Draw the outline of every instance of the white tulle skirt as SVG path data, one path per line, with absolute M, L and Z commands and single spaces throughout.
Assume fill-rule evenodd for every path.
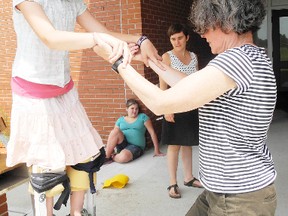
M 100 149 L 103 145 L 102 139 L 98 133 L 93 127 L 82 105 L 79 100 L 77 90 L 74 88 L 67 93 L 54 98 L 42 99 L 36 99 L 28 98 L 13 94 L 13 99 L 10 128 L 11 126 L 10 138 L 7 147 L 7 158 L 6 162 L 7 166 L 13 166 L 19 163 L 26 163 L 27 166 L 36 165 L 46 168 L 55 169 L 69 165 L 74 165 L 98 154 Z

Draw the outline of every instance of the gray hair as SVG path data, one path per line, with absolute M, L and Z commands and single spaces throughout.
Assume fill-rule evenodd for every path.
M 194 31 L 201 35 L 205 33 L 209 28 L 213 28 L 220 27 L 223 32 L 233 31 L 239 34 L 242 34 L 250 31 L 254 32 L 258 30 L 266 15 L 266 7 L 265 0 L 194 0 L 191 8 L 191 12 L 189 18 L 194 28 Z

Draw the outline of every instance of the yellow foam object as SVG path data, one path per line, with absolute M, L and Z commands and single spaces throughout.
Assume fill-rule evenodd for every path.
M 118 174 L 113 177 L 104 181 L 104 182 L 103 188 L 106 188 L 112 186 L 116 188 L 121 188 L 125 187 L 125 186 L 128 182 L 129 181 L 129 177 L 123 174 Z

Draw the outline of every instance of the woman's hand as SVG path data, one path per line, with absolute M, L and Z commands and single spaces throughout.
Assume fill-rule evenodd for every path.
M 156 151 L 155 149 L 153 157 L 157 157 L 164 156 L 167 154 L 160 152 L 162 151 L 158 150 Z
M 141 48 L 140 46 L 141 52 L 142 60 L 144 64 L 148 67 L 149 67 L 149 63 L 148 61 L 149 59 L 154 62 L 157 66 L 163 70 L 165 70 L 165 69 L 161 63 L 162 59 L 162 57 L 158 55 L 158 51 L 149 39 L 145 39 L 141 44 Z
M 174 116 L 174 114 L 165 114 L 164 117 L 167 122 L 171 122 L 175 123 Z
M 132 59 L 132 55 L 129 48 L 127 43 L 112 36 L 108 34 L 102 33 L 94 33 L 94 39 L 96 44 L 93 48 L 94 51 L 100 56 L 111 63 L 114 63 L 119 57 L 123 56 L 123 64 L 124 68 L 128 63 L 130 63 Z

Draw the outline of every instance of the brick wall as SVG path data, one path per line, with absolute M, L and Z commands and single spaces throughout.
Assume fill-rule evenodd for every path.
M 6 194 L 4 194 L 0 196 L 0 216 L 8 216 L 8 210 L 7 201 Z
M 11 8 L 12 0 L 0 0 L 0 17 L 1 15 L 0 22 L 0 64 L 0 109 L 7 110 L 11 107 L 11 92 L 9 82 L 10 84 L 11 71 L 11 67 L 15 50 L 16 41 L 15 40 L 15 36 L 13 30 L 12 20 L 11 13 Z
M 12 0 L 10 1 L 4 0 L 0 0 L 0 115 L 4 119 L 6 124 L 9 126 L 9 121 L 11 102 L 11 92 L 10 88 L 11 68 L 15 50 L 16 44 L 16 39 L 13 30 L 11 11 Z M 5 152 L 4 146 L 0 140 L 0 151 L 1 153 Z

